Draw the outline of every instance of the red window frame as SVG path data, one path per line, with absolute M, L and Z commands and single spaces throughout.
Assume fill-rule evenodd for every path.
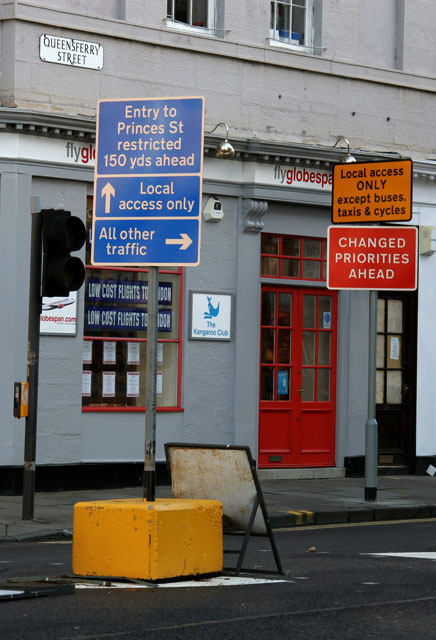
M 261 233 L 261 240 L 260 276 L 263 278 L 278 278 L 286 280 L 293 280 L 316 282 L 326 282 L 327 257 L 327 242 L 325 238 L 308 237 L 293 235 L 288 235 L 268 233 Z M 304 263 L 315 262 L 320 263 L 320 278 L 312 277 L 304 277 Z M 305 243 L 317 241 L 321 242 L 321 256 L 305 256 Z M 262 267 L 264 258 L 275 259 L 278 261 L 278 266 L 277 273 L 273 274 L 263 272 Z M 283 270 L 284 260 L 298 262 L 298 271 L 299 275 L 295 276 L 289 275 L 283 275 Z M 262 251 L 262 243 L 268 238 L 277 238 L 278 242 L 278 253 L 273 253 Z M 285 240 L 295 240 L 299 242 L 299 256 L 287 254 L 283 247 Z
M 184 268 L 178 268 L 176 269 L 159 269 L 159 275 L 171 274 L 175 274 L 179 276 L 179 295 L 177 311 L 178 315 L 178 333 L 177 338 L 165 339 L 158 338 L 158 343 L 178 343 L 177 391 L 177 404 L 174 406 L 156 408 L 157 412 L 179 412 L 184 410 L 181 405 L 182 371 L 182 360 L 183 356 L 182 349 L 183 323 L 183 300 Z M 82 406 L 82 412 L 145 412 L 146 406 L 134 406 L 130 407 L 116 406 Z M 138 342 L 147 343 L 147 338 L 118 337 L 98 336 L 89 336 L 83 335 L 84 341 L 101 341 L 108 340 L 116 342 Z M 91 265 L 86 265 L 87 270 L 101 271 L 140 273 L 148 273 L 148 269 L 141 269 L 117 267 L 100 267 L 96 268 Z

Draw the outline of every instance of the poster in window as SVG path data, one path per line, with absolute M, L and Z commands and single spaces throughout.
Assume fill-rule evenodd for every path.
M 83 343 L 83 364 L 92 364 L 92 349 L 93 345 L 92 341 L 86 340 Z
M 158 397 L 162 397 L 163 393 L 163 372 L 157 372 L 156 385 L 156 396 Z
M 400 348 L 400 343 L 399 338 L 395 336 L 391 336 L 390 343 L 390 359 L 393 360 L 399 360 Z
M 288 395 L 288 375 L 287 371 L 278 371 L 277 376 L 277 394 L 280 395 Z
M 103 347 L 103 364 L 116 364 L 116 341 L 104 341 Z
M 331 329 L 331 323 L 332 319 L 331 312 L 323 312 L 323 324 L 322 328 L 325 329 Z
M 82 396 L 87 397 L 91 397 L 91 392 L 92 372 L 90 371 L 83 371 L 82 374 Z
M 116 376 L 115 372 L 103 372 L 103 394 L 102 392 L 103 397 L 115 397 L 115 386 Z
M 157 346 L 157 365 L 163 365 L 163 343 L 158 343 Z
M 126 393 L 127 397 L 139 397 L 139 393 L 140 387 L 139 383 L 140 381 L 140 376 L 139 372 L 127 372 L 126 387 Z
M 127 342 L 128 346 L 127 363 L 129 365 L 140 365 L 140 342 Z

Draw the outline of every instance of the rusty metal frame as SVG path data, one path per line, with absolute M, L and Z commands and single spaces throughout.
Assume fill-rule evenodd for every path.
M 252 533 L 255 518 L 259 505 L 263 517 L 267 533 L 265 534 L 258 534 L 269 538 L 277 569 L 277 573 L 284 574 L 272 529 L 265 501 L 256 469 L 256 464 L 252 456 L 249 446 L 233 445 L 225 445 L 169 442 L 164 444 L 166 458 L 171 474 L 172 472 L 170 450 L 172 448 L 223 450 L 232 450 L 245 451 L 252 475 L 253 480 L 256 490 L 256 496 L 246 529 L 243 533 L 244 538 L 240 550 L 228 550 L 224 549 L 224 553 L 235 553 L 239 554 L 236 567 L 228 570 L 233 572 L 235 576 L 239 575 L 241 571 L 252 572 L 261 572 L 265 574 L 265 570 L 245 569 L 242 568 L 243 561 L 246 553 L 250 537 L 255 534 Z M 223 530 L 224 535 L 240 535 L 242 534 Z M 266 571 L 267 574 L 272 572 Z

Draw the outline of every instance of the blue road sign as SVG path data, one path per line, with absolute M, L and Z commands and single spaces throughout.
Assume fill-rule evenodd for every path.
M 200 176 L 127 177 L 111 176 L 96 178 L 95 210 L 97 218 L 107 218 L 108 216 L 127 217 L 198 217 L 200 213 Z
M 161 98 L 100 101 L 98 105 L 95 182 L 91 262 L 97 266 L 157 266 L 164 265 L 195 266 L 199 264 L 201 232 L 201 185 L 202 179 L 204 99 L 200 97 L 171 98 Z
M 165 219 L 153 218 L 145 219 L 137 219 L 132 220 L 126 219 L 118 220 L 96 220 L 94 227 L 93 243 L 94 247 L 94 259 L 96 264 L 107 265 L 120 265 L 155 264 L 159 262 L 163 265 L 189 265 L 195 263 L 197 258 L 199 239 L 199 225 L 197 220 L 187 219 Z

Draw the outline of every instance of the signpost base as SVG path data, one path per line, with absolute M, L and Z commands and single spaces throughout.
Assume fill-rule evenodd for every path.
M 376 501 L 377 497 L 377 487 L 365 487 L 365 501 Z
M 221 572 L 223 563 L 222 504 L 217 500 L 171 499 L 159 499 L 151 503 L 137 498 L 132 499 L 111 500 L 77 503 L 74 508 L 73 570 L 76 575 L 89 576 L 102 576 L 144 580 L 159 580 L 186 576 Z

